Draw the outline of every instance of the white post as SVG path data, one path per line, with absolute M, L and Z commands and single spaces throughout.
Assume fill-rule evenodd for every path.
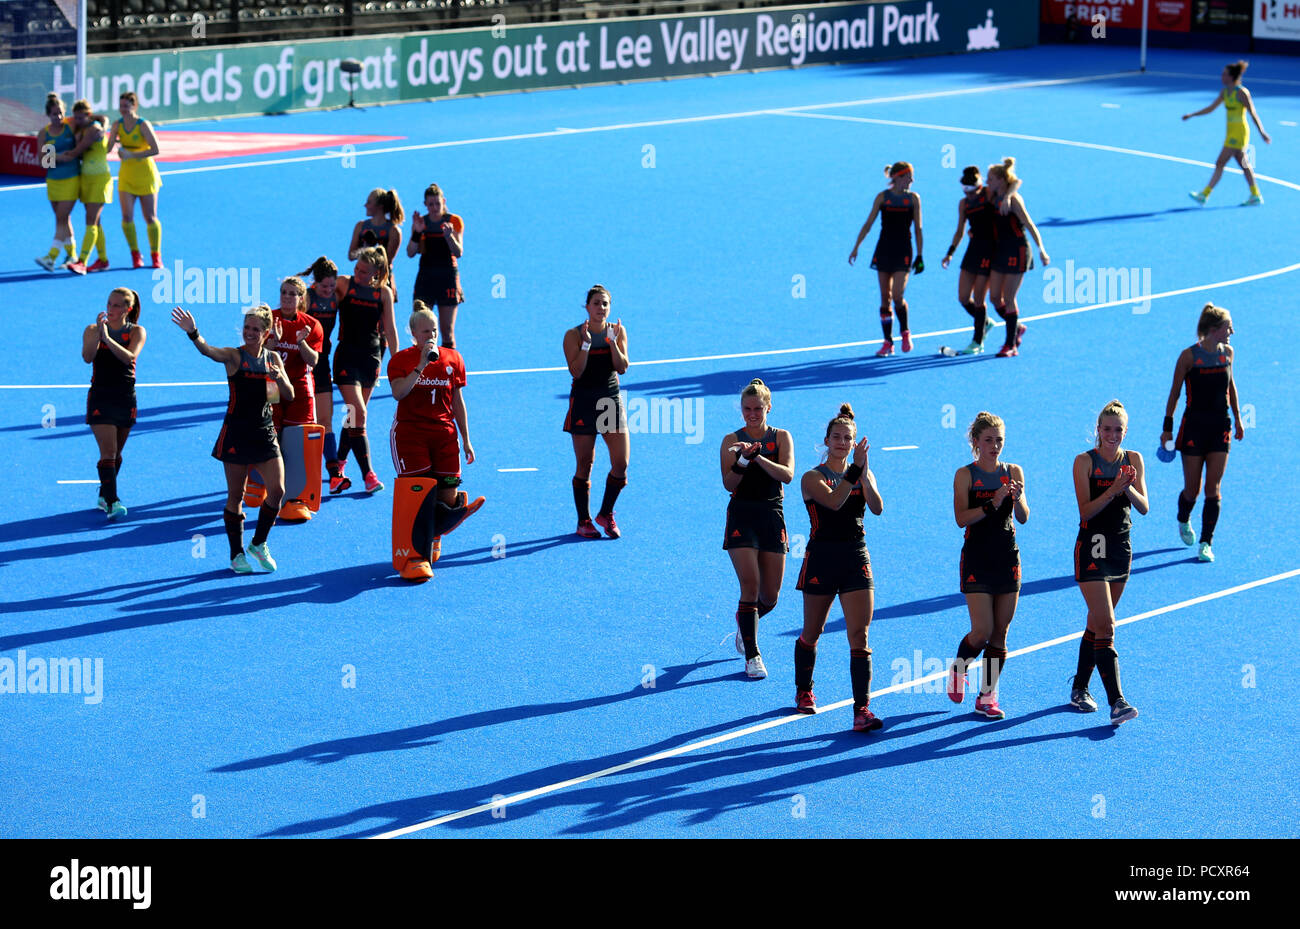
M 1152 0 L 1143 0 L 1142 9 L 1142 19 L 1140 49 L 1140 71 L 1145 72 L 1147 52 L 1148 23 L 1149 5 Z
M 75 78 L 77 99 L 85 99 L 87 82 L 86 67 L 87 8 L 88 4 L 87 0 L 76 0 L 77 4 L 76 28 L 77 32 L 76 61 Z

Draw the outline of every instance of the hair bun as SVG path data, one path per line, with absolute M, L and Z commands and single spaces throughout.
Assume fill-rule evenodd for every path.
M 1016 162 L 1015 158 L 1011 156 L 1007 156 L 1002 160 L 1002 164 L 1008 169 L 1012 169 Z
M 765 387 L 766 385 L 764 381 L 760 378 L 755 378 L 751 379 L 750 386 L 756 385 Z
M 841 404 L 840 409 L 839 416 L 850 420 L 854 419 L 854 413 L 850 404 L 846 402 Z

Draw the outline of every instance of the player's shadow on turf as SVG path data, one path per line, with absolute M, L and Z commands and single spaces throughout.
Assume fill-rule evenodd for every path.
M 1218 206 L 1181 206 L 1160 210 L 1083 218 L 1050 217 L 1037 223 L 1039 226 L 1054 227 L 1066 227 L 1099 223 L 1110 223 L 1136 219 L 1146 219 L 1187 212 L 1201 212 L 1226 208 L 1227 204 Z
M 69 280 L 76 280 L 80 276 L 64 271 L 49 272 L 41 270 L 33 272 L 12 270 L 8 271 L 0 271 L 0 283 L 16 283 L 39 280 L 51 281 L 63 277 Z
M 521 542 L 510 543 L 499 549 L 496 545 L 462 551 L 441 557 L 436 564 L 436 570 L 493 563 L 534 554 L 559 546 L 596 541 L 585 539 L 572 532 Z M 500 554 L 493 554 L 499 550 Z
M 565 701 L 555 701 L 474 712 L 452 718 L 391 731 L 331 740 L 303 746 L 289 751 L 227 764 L 211 769 L 216 773 L 244 771 L 301 761 L 324 765 L 360 755 L 427 747 L 440 743 L 439 736 L 611 705 L 660 693 L 713 684 L 728 680 L 730 674 L 688 681 L 684 680 L 691 672 L 718 664 L 729 664 L 731 659 L 716 659 L 666 667 L 654 678 L 654 687 L 645 687 L 639 682 L 627 690 L 612 694 Z
M 224 418 L 225 408 L 219 403 L 192 403 L 161 407 L 139 409 L 137 420 L 131 431 L 132 436 L 153 432 L 170 430 L 220 421 Z M 40 422 L 0 428 L 0 432 L 38 432 L 42 434 L 32 437 L 41 440 L 70 438 L 87 439 L 90 435 L 89 427 L 83 423 L 84 413 L 79 409 L 75 416 L 68 416 L 64 425 L 53 428 L 43 427 Z M 163 418 L 167 414 L 184 412 L 189 414 Z M 85 459 L 88 467 L 94 459 L 88 454 Z

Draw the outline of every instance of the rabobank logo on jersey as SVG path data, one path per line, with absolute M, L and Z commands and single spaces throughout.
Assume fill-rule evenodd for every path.
M 450 374 L 452 369 L 449 366 L 447 370 L 448 378 L 438 378 L 421 376 L 416 382 L 416 386 L 431 387 L 441 387 L 445 388 L 451 386 Z

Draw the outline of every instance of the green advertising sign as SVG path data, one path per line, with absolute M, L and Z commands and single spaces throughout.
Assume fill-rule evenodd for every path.
M 1037 41 L 1037 0 L 991 0 L 974 6 L 964 0 L 909 0 L 897 3 L 826 4 L 711 14 L 510 26 L 402 35 L 196 48 L 171 52 L 92 56 L 87 96 L 96 110 L 113 111 L 119 93 L 135 90 L 144 114 L 157 121 L 269 113 L 346 104 L 351 81 L 359 105 L 623 81 L 1031 46 Z M 72 101 L 75 74 L 71 59 L 0 62 L 0 85 L 9 101 L 37 112 L 50 89 Z M 359 59 L 363 69 L 355 78 L 343 75 L 338 64 L 345 58 Z

